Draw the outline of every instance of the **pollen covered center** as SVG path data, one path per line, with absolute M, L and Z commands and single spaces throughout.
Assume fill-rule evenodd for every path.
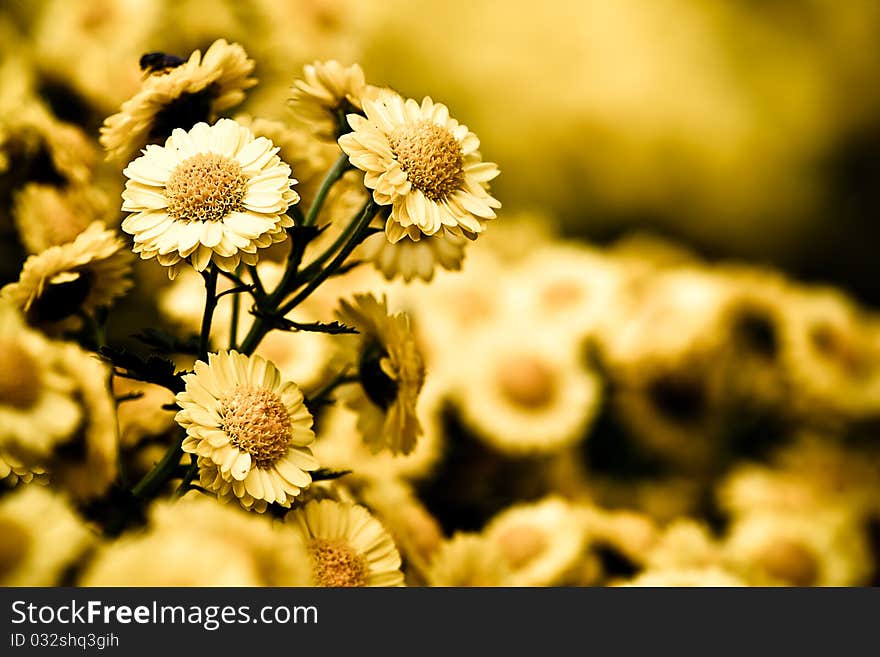
M 498 383 L 504 396 L 512 403 L 526 409 L 536 409 L 546 406 L 552 402 L 555 397 L 557 389 L 555 373 L 552 367 L 538 358 L 529 356 L 524 356 L 519 358 L 515 357 L 501 364 L 497 371 Z
M 778 539 L 767 546 L 760 555 L 760 562 L 767 572 L 773 576 L 795 586 L 807 587 L 815 585 L 819 575 L 819 564 L 816 557 L 807 546 L 790 539 Z
M 165 187 L 165 194 L 168 204 L 167 211 L 171 217 L 178 220 L 201 221 L 220 221 L 232 211 L 241 210 L 246 191 L 246 179 L 239 164 L 234 160 L 215 153 L 200 153 L 183 161 L 173 170 Z
M 314 538 L 310 545 L 310 551 L 314 564 L 314 576 L 318 585 L 325 587 L 362 587 L 366 585 L 368 570 L 364 557 L 351 548 L 346 542 L 340 539 L 332 539 Z
M 528 563 L 543 552 L 548 545 L 544 533 L 533 527 L 525 526 L 514 526 L 501 533 L 498 538 L 498 542 L 508 562 L 515 568 L 521 567 Z
M 440 201 L 457 189 L 461 187 L 463 182 L 463 155 L 460 144 L 448 130 L 429 121 L 400 126 L 388 136 L 391 149 L 412 186 L 419 190 L 432 201 Z
M 291 435 L 291 422 L 289 413 L 282 401 L 275 393 L 261 388 L 253 388 L 238 386 L 220 401 L 221 428 L 229 435 L 231 444 L 250 455 L 256 467 L 266 468 L 271 466 L 287 453 Z
M 5 338 L 0 338 L 0 353 L 4 354 L 0 362 L 0 405 L 10 406 L 19 409 L 26 409 L 32 406 L 39 397 L 40 387 L 40 366 L 31 355 L 16 341 Z

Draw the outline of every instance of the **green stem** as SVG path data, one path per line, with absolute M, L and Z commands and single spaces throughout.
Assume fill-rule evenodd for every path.
M 332 187 L 344 174 L 351 167 L 347 154 L 342 154 L 327 173 L 319 188 L 313 201 L 302 223 L 303 226 L 310 226 L 315 224 L 326 197 Z
M 197 458 L 197 454 L 191 454 L 191 463 L 186 472 L 181 483 L 175 491 L 175 497 L 181 497 L 188 492 L 191 483 L 198 471 Z
M 308 284 L 295 297 L 278 309 L 273 312 L 282 317 L 307 297 L 325 280 L 334 273 L 362 240 L 372 219 L 375 207 L 371 198 L 365 204 L 352 224 L 349 240 L 330 264 L 311 279 Z M 251 355 L 262 339 L 271 328 L 270 324 L 258 317 L 254 322 L 238 349 L 242 354 Z M 277 303 L 279 291 L 283 291 L 281 284 L 267 299 L 270 303 L 270 308 Z M 291 281 L 295 284 L 301 277 L 297 276 Z M 288 271 L 293 268 L 289 263 Z M 294 290 L 299 286 L 293 286 Z
M 175 441 L 167 450 L 160 461 L 144 476 L 132 490 L 132 494 L 137 498 L 144 499 L 148 499 L 154 496 L 168 480 L 171 476 L 179 463 L 183 453 L 181 447 L 182 439 Z
M 237 342 L 237 335 L 240 310 L 240 294 L 234 294 L 232 302 L 232 315 L 230 328 L 229 349 L 234 349 Z M 241 270 L 241 264 L 237 269 L 236 274 L 239 275 Z
M 358 221 L 353 221 L 344 229 L 331 246 L 318 256 L 303 269 L 300 273 L 299 278 L 304 281 L 308 281 L 333 254 L 337 252 L 351 237 L 357 225 Z
M 218 275 L 218 271 L 215 264 L 211 264 L 207 272 L 202 273 L 205 283 L 206 295 L 199 342 L 199 358 L 204 361 L 207 361 L 207 355 L 208 351 L 211 327 L 214 311 L 217 305 L 216 288 Z
M 322 270 L 298 293 L 289 301 L 278 309 L 277 314 L 283 317 L 308 297 L 313 292 L 342 265 L 355 248 L 359 245 L 373 217 L 375 207 L 371 198 L 364 206 L 359 217 L 355 222 L 356 226 L 351 238 L 339 252 L 326 268 Z

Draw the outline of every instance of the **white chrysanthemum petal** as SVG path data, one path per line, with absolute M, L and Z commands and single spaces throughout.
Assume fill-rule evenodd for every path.
M 185 376 L 185 390 L 177 395 L 177 403 L 182 408 L 176 419 L 188 431 L 183 446 L 184 451 L 199 455 L 201 484 L 223 498 L 236 497 L 243 507 L 261 512 L 272 502 L 286 506 L 312 481 L 307 471 L 318 469 L 319 465 L 306 446 L 313 442 L 312 419 L 303 403 L 303 395 L 293 384 L 283 382 L 275 365 L 259 356 L 249 357 L 233 351 L 209 354 L 208 363 L 197 361 L 193 374 Z
M 277 149 L 266 137 L 257 138 L 246 128 L 229 119 L 223 119 L 212 125 L 198 123 L 188 132 L 176 128 L 163 147 L 153 146 L 125 170 L 130 177 L 126 186 L 123 209 L 133 213 L 122 224 L 123 230 L 134 236 L 134 251 L 144 258 L 157 257 L 162 264 L 175 267 L 181 259 L 188 259 L 197 271 L 204 271 L 212 262 L 223 270 L 233 272 L 240 262 L 255 263 L 257 250 L 287 238 L 283 228 L 293 224 L 285 213 L 289 205 L 300 199 L 289 187 L 296 181 L 290 177 L 290 168 L 276 156 Z M 172 278 L 176 269 L 168 272 Z

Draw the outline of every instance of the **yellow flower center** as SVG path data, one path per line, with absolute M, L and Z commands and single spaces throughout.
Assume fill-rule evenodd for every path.
M 229 394 L 222 399 L 220 404 L 221 428 L 229 435 L 231 444 L 250 455 L 256 467 L 263 468 L 270 467 L 288 452 L 288 447 L 291 437 L 291 422 L 289 412 L 279 397 L 274 393 L 264 389 L 238 386 Z
M 31 355 L 17 342 L 8 338 L 0 338 L 0 352 L 4 356 L 0 360 L 0 405 L 10 406 L 17 409 L 28 409 L 39 399 L 40 385 L 40 366 Z
M 819 571 L 819 565 L 815 554 L 806 546 L 796 541 L 787 539 L 779 539 L 767 546 L 763 551 L 760 557 L 760 562 L 766 571 L 774 577 L 795 586 L 813 586 L 817 582 Z
M 512 358 L 498 368 L 497 374 L 502 393 L 511 403 L 526 409 L 535 409 L 543 407 L 551 403 L 555 396 L 557 387 L 555 373 L 551 366 L 535 357 L 529 356 L 524 356 L 520 358 Z
M 8 518 L 0 518 L 0 555 L 0 582 L 4 582 L 9 575 L 13 573 L 27 556 L 31 541 L 30 534 L 19 524 Z
M 552 310 L 562 310 L 570 308 L 581 301 L 584 295 L 583 284 L 573 280 L 560 280 L 554 282 L 546 287 L 543 291 L 542 300 L 547 307 Z
M 543 552 L 547 545 L 546 538 L 542 532 L 533 527 L 525 526 L 516 526 L 508 529 L 499 535 L 498 542 L 507 560 L 515 569 L 526 564 Z
M 181 162 L 172 172 L 166 185 L 165 194 L 168 204 L 167 212 L 173 219 L 195 221 L 220 221 L 232 211 L 241 209 L 246 190 L 246 179 L 239 164 L 234 160 L 215 153 L 200 153 Z
M 342 539 L 330 539 L 316 538 L 311 541 L 310 550 L 314 563 L 314 573 L 317 583 L 324 587 L 362 587 L 366 585 L 368 570 L 366 560 Z
M 464 179 L 463 168 L 463 154 L 459 143 L 452 133 L 430 121 L 400 126 L 388 136 L 391 149 L 412 186 L 419 190 L 432 201 L 440 201 L 457 189 L 461 187 Z

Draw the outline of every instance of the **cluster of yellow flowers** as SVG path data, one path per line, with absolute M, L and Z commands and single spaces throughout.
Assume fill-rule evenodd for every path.
M 479 138 L 431 96 L 418 100 L 368 82 L 362 67 L 327 59 L 280 73 L 286 85 L 258 93 L 257 64 L 240 43 L 219 39 L 192 53 L 139 53 L 90 77 L 75 63 L 67 78 L 85 112 L 81 118 L 58 113 L 44 70 L 66 71 L 50 55 L 9 57 L 0 67 L 0 224 L 19 256 L 0 293 L 0 579 L 6 585 L 153 586 L 636 586 L 861 585 L 873 582 L 880 506 L 880 447 L 871 428 L 880 415 L 880 321 L 838 290 L 805 286 L 779 273 L 737 263 L 707 263 L 677 245 L 639 234 L 601 249 L 562 239 L 544 216 L 495 213 L 501 206 L 490 186 L 500 169 L 482 157 Z M 136 68 L 141 80 L 109 111 L 114 66 Z M 252 111 L 276 102 L 289 114 L 233 113 L 253 93 Z M 88 23 L 76 3 L 45 3 Z M 95 11 L 98 26 L 125 20 Z M 136 29 L 147 31 L 157 18 L 147 15 Z M 76 29 L 55 38 L 76 44 Z

